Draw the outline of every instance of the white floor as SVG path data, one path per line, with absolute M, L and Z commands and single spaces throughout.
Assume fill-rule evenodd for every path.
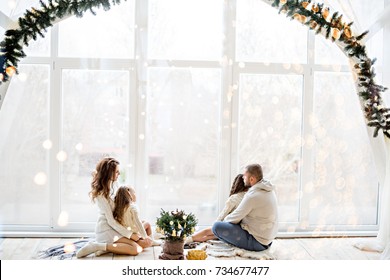
M 361 251 L 352 245 L 358 240 L 371 238 L 290 238 L 288 239 L 276 239 L 273 243 L 271 251 L 276 260 L 376 260 L 380 258 L 380 253 Z M 38 252 L 46 249 L 52 246 L 63 244 L 73 244 L 71 243 L 80 239 L 77 238 L 0 238 L 0 260 L 28 260 L 37 258 Z M 110 254 L 97 257 L 93 254 L 80 260 L 115 260 L 119 259 L 138 260 L 157 260 L 163 247 L 158 246 L 156 247 L 148 248 L 136 257 Z M 207 260 L 215 259 L 232 260 L 244 258 L 239 257 L 219 258 L 209 256 Z M 78 260 L 74 257 L 73 259 Z

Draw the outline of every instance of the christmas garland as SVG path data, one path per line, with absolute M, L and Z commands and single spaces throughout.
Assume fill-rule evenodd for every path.
M 343 46 L 344 51 L 355 63 L 354 68 L 358 76 L 357 87 L 362 106 L 368 126 L 374 127 L 374 138 L 382 130 L 385 136 L 390 138 L 390 109 L 384 107 L 381 94 L 388 89 L 374 82 L 375 74 L 374 64 L 375 60 L 368 57 L 365 46 L 360 42 L 368 32 L 355 36 L 351 30 L 352 23 L 344 23 L 343 16 L 336 12 L 331 14 L 329 8 L 311 1 L 293 0 L 262 0 L 272 2 L 272 6 L 279 9 L 279 13 L 285 13 L 287 17 L 298 21 L 307 26 L 318 34 L 322 33 L 325 37 Z M 95 14 L 93 9 L 102 7 L 106 10 L 110 10 L 110 0 L 49 0 L 47 4 L 40 0 L 41 8 L 27 10 L 23 17 L 18 18 L 19 28 L 5 31 L 5 38 L 0 44 L 0 83 L 8 81 L 11 76 L 18 73 L 17 66 L 21 58 L 26 57 L 23 48 L 31 38 L 35 40 L 37 35 L 44 36 L 43 31 L 52 26 L 54 21 L 68 15 L 75 15 L 80 18 L 88 10 Z M 121 0 L 111 0 L 112 5 L 119 4 Z
M 390 109 L 384 107 L 381 94 L 388 89 L 377 84 L 374 79 L 376 75 L 375 70 L 373 66 L 376 60 L 368 57 L 365 46 L 360 42 L 368 32 L 368 30 L 357 36 L 352 33 L 351 28 L 353 22 L 347 24 L 343 20 L 343 16 L 336 12 L 331 14 L 329 9 L 322 4 L 318 4 L 310 1 L 286 0 L 274 0 L 272 4 L 273 7 L 279 8 L 279 13 L 285 13 L 287 17 L 300 22 L 316 32 L 316 34 L 322 33 L 329 40 L 329 36 L 334 43 L 337 40 L 339 44 L 343 46 L 344 51 L 355 63 L 354 67 L 358 77 L 357 84 L 358 92 L 368 126 L 374 127 L 374 137 L 376 137 L 381 129 L 386 137 L 390 138 Z

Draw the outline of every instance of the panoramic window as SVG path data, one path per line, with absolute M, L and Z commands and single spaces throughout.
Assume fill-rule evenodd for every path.
M 105 156 L 113 156 L 120 161 L 120 175 L 117 186 L 128 184 L 135 186 L 141 217 L 154 224 L 161 208 L 168 211 L 182 209 L 195 214 L 201 226 L 212 225 L 225 203 L 234 177 L 248 164 L 258 162 L 264 167 L 264 176 L 275 185 L 279 204 L 279 232 L 296 233 L 320 231 L 361 231 L 377 229 L 380 188 L 366 125 L 354 84 L 356 77 L 351 73 L 349 60 L 337 46 L 296 21 L 292 21 L 262 1 L 250 0 L 223 1 L 195 0 L 128 0 L 105 11 L 96 9 L 97 15 L 86 12 L 83 18 L 68 17 L 46 31 L 45 37 L 32 40 L 25 49 L 27 55 L 18 66 L 19 74 L 12 78 L 0 110 L 0 201 L 0 223 L 4 230 L 23 230 L 27 225 L 30 231 L 93 231 L 96 220 L 96 206 L 92 204 L 89 195 L 91 176 L 98 160 Z M 385 1 L 378 1 L 374 4 L 360 0 L 341 5 L 339 1 L 326 1 L 332 8 L 345 14 L 346 20 L 353 19 L 358 34 L 371 27 L 385 8 Z M 368 37 L 366 45 L 371 58 L 376 57 L 377 82 L 381 85 L 389 68 L 384 53 L 390 44 L 382 26 Z M 15 21 L 29 8 L 38 5 L 39 1 L 10 1 L 1 1 L 0 41 L 4 38 L 8 23 Z

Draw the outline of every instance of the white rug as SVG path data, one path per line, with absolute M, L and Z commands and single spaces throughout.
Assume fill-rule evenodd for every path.
M 218 257 L 230 257 L 239 256 L 243 258 L 246 258 L 262 260 L 274 260 L 276 259 L 273 253 L 271 253 L 271 248 L 260 252 L 250 251 L 236 247 L 218 240 L 211 240 L 206 243 L 202 243 L 197 249 L 205 250 L 209 256 Z

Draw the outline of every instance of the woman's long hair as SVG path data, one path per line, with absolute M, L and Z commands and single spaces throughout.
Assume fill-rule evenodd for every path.
M 238 174 L 235 178 L 232 185 L 230 193 L 229 197 L 230 195 L 236 194 L 240 192 L 245 192 L 250 188 L 246 186 L 245 185 L 243 178 L 243 174 Z
M 115 207 L 113 211 L 113 215 L 114 219 L 118 221 L 119 223 L 123 225 L 123 219 L 124 213 L 130 205 L 132 201 L 132 199 L 130 193 L 129 194 L 130 189 L 127 187 L 122 186 L 117 190 L 116 195 L 114 201 Z
M 92 179 L 90 195 L 93 201 L 99 195 L 103 195 L 107 199 L 109 199 L 110 191 L 112 182 L 116 172 L 116 167 L 120 164 L 117 160 L 113 158 L 108 157 L 103 159 L 97 164 L 96 169 L 93 174 L 93 179 Z

